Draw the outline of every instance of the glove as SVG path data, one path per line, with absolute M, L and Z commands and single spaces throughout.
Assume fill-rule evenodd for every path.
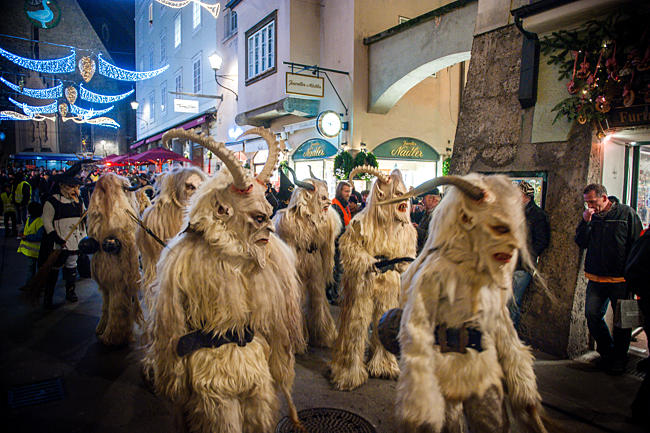
M 51 236 L 52 236 L 54 242 L 60 245 L 65 245 L 66 241 L 62 238 L 55 232 L 52 232 Z

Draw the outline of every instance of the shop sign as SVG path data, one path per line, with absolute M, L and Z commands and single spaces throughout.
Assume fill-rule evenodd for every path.
M 324 159 L 334 156 L 338 151 L 335 146 L 326 140 L 316 138 L 305 141 L 297 148 L 292 157 L 294 161 L 297 160 Z
M 192 100 L 180 99 L 174 98 L 174 112 L 191 113 L 199 113 L 199 105 L 198 100 Z
M 29 21 L 36 27 L 44 29 L 50 29 L 55 27 L 59 24 L 61 17 L 61 10 L 56 1 L 57 0 L 24 0 L 24 11 Z
M 440 156 L 431 146 L 424 142 L 415 138 L 409 137 L 399 137 L 387 141 L 381 144 L 374 149 L 372 151 L 376 158 L 381 159 L 419 160 L 420 161 L 438 161 Z
M 608 113 L 607 119 L 610 127 L 626 127 L 631 126 L 646 125 L 650 124 L 650 116 L 649 109 L 650 105 L 635 105 L 637 106 L 615 108 Z
M 316 77 L 312 75 L 306 75 L 287 72 L 286 75 L 286 94 L 292 94 L 322 98 L 324 95 L 324 79 L 321 77 Z

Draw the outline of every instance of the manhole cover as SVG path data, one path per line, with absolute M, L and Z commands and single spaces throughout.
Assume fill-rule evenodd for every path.
M 298 414 L 300 420 L 308 433 L 376 433 L 375 428 L 366 420 L 360 416 L 351 412 L 345 410 L 332 408 L 312 408 L 299 411 Z M 278 433 L 301 433 L 294 426 L 288 417 L 284 417 L 277 426 L 275 432 Z
M 45 381 L 14 387 L 8 391 L 8 406 L 12 409 L 39 404 L 51 401 L 60 400 L 64 398 L 64 393 L 62 379 L 60 377 Z

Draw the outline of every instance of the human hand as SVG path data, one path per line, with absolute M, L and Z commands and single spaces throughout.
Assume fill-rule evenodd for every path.
M 595 210 L 591 208 L 587 208 L 583 213 L 583 220 L 586 222 L 590 222 L 594 213 L 595 213 Z

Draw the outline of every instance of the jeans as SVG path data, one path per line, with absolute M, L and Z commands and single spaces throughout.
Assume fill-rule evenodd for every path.
M 509 306 L 510 315 L 515 329 L 518 329 L 521 315 L 521 308 L 524 294 L 532 279 L 532 275 L 528 272 L 523 270 L 515 270 L 513 274 L 513 298 L 509 303 L 508 308 Z
M 631 338 L 632 329 L 625 329 L 614 326 L 613 331 L 613 337 L 610 332 L 604 319 L 606 311 L 610 301 L 614 307 L 618 299 L 627 299 L 627 290 L 626 283 L 602 283 L 589 281 L 587 286 L 585 308 L 585 314 L 589 331 L 592 336 L 595 340 L 597 345 L 597 350 L 603 358 L 612 358 L 620 360 L 624 360 L 627 356 Z

